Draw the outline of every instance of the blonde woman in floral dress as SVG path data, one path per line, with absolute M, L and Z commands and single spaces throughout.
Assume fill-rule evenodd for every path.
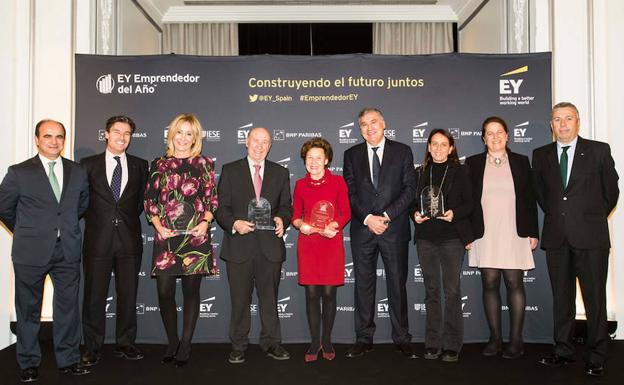
M 145 211 L 148 219 L 156 230 L 153 250 L 152 277 L 156 276 L 160 311 L 168 339 L 168 345 L 162 363 L 174 362 L 177 367 L 185 365 L 190 356 L 192 338 L 199 312 L 200 285 L 203 276 L 214 274 L 215 264 L 211 246 L 209 229 L 217 206 L 217 195 L 213 161 L 209 158 L 201 155 L 202 140 L 201 135 L 202 130 L 199 120 L 192 114 L 180 114 L 169 125 L 166 155 L 156 159 L 151 163 L 150 176 L 145 194 Z M 182 338 L 178 337 L 175 295 L 177 276 L 181 278 L 184 301 L 183 308 L 183 323 Z

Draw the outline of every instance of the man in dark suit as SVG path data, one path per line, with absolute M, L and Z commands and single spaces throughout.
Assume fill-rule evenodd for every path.
M 136 302 L 138 275 L 140 269 L 143 245 L 141 231 L 140 215 L 143 209 L 143 199 L 148 171 L 148 162 L 126 153 L 136 124 L 127 116 L 112 116 L 105 124 L 106 149 L 103 153 L 82 159 L 81 163 L 88 174 L 90 194 L 89 206 L 85 216 L 85 241 L 83 247 L 84 258 L 83 267 L 85 279 L 83 305 L 83 333 L 86 351 L 82 358 L 83 366 L 93 366 L 99 362 L 105 335 L 105 311 L 111 273 L 115 272 L 116 305 L 116 347 L 113 352 L 115 356 L 131 360 L 138 360 L 144 357 L 141 351 L 134 346 L 137 328 L 136 311 Z
M 89 374 L 88 370 L 80 365 L 80 323 L 78 298 L 80 277 L 80 251 L 82 236 L 79 220 L 87 208 L 89 196 L 87 175 L 79 165 L 60 156 L 64 146 L 65 128 L 60 122 L 48 119 L 38 122 L 35 131 L 35 141 L 38 148 L 38 155 L 21 163 L 10 167 L 0 186 L 0 219 L 13 234 L 12 256 L 15 279 L 15 306 L 17 321 L 17 360 L 21 370 L 20 381 L 25 382 L 38 381 L 38 367 L 41 361 L 41 353 L 38 339 L 44 283 L 46 276 L 50 275 L 54 287 L 53 306 L 54 327 L 53 332 L 54 349 L 57 365 L 61 373 L 76 375 Z
M 551 126 L 556 142 L 541 147 L 533 151 L 533 167 L 538 201 L 545 214 L 541 247 L 546 250 L 547 263 L 553 295 L 554 339 L 554 353 L 541 359 L 540 363 L 549 366 L 559 367 L 574 361 L 574 347 L 572 338 L 574 333 L 575 315 L 576 278 L 578 278 L 583 297 L 587 319 L 586 351 L 584 357 L 586 375 L 603 376 L 609 340 L 607 328 L 606 285 L 610 244 L 608 225 L 608 216 L 615 207 L 619 194 L 618 177 L 608 144 L 584 139 L 578 136 L 580 122 L 577 108 L 571 103 L 563 102 L 554 106 L 551 113 Z
M 385 122 L 380 110 L 373 108 L 365 108 L 358 114 L 358 121 L 365 143 L 356 145 L 345 151 L 343 173 L 348 189 L 352 213 L 352 219 L 350 229 L 352 254 L 355 274 L 355 317 L 356 343 L 347 351 L 346 356 L 350 358 L 360 356 L 372 350 L 374 330 L 376 273 L 378 254 L 381 254 L 385 269 L 390 316 L 392 327 L 392 338 L 397 347 L 406 357 L 417 358 L 411 345 L 411 336 L 408 329 L 407 302 L 406 286 L 408 257 L 408 243 L 410 238 L 409 208 L 414 198 L 416 186 L 412 152 L 409 146 L 384 138 Z
M 249 341 L 248 336 L 250 328 L 250 300 L 255 286 L 260 306 L 260 315 L 262 327 L 259 343 L 262 350 L 270 357 L 277 360 L 286 360 L 290 358 L 289 354 L 281 345 L 281 337 L 277 306 L 278 288 L 281 275 L 281 267 L 286 255 L 283 237 L 284 231 L 290 224 L 292 216 L 289 175 L 288 170 L 266 159 L 273 140 L 266 128 L 254 128 L 249 132 L 246 142 L 248 156 L 240 160 L 224 165 L 218 186 L 219 204 L 216 214 L 216 219 L 225 232 L 220 256 L 226 263 L 231 301 L 230 337 L 233 349 L 228 358 L 229 363 L 241 363 L 245 361 L 245 353 Z M 271 211 L 270 215 L 275 225 L 275 230 L 258 230 L 248 218 L 248 205 L 251 200 L 260 197 L 265 199 L 270 203 Z

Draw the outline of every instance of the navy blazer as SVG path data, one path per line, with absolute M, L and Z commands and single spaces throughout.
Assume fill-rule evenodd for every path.
M 255 255 L 260 254 L 270 261 L 275 262 L 283 262 L 286 257 L 286 253 L 283 236 L 279 239 L 273 230 L 258 230 L 242 235 L 238 233 L 232 234 L 233 225 L 236 220 L 248 220 L 248 204 L 255 196 L 255 192 L 247 158 L 248 157 L 223 165 L 218 187 L 219 204 L 215 216 L 217 221 L 224 231 L 223 242 L 220 254 L 220 258 L 227 261 L 238 263 L 245 262 Z M 275 163 L 265 159 L 265 168 L 262 183 L 261 197 L 267 199 L 271 205 L 271 219 L 277 216 L 281 218 L 285 229 L 290 225 L 293 210 L 291 202 L 289 170 Z
M 531 169 L 528 157 L 523 155 L 508 151 L 507 153 L 509 165 L 511 170 L 514 187 L 517 235 L 524 238 L 526 237 L 539 238 L 539 233 L 537 211 L 537 206 L 532 181 Z M 483 237 L 485 229 L 484 230 L 483 210 L 481 202 L 483 189 L 483 179 L 487 158 L 487 152 L 474 155 L 467 158 L 465 162 L 469 169 L 473 190 L 474 205 L 471 218 L 472 227 L 475 239 L 479 239 Z
M 14 263 L 33 266 L 43 266 L 50 262 L 59 233 L 65 259 L 69 262 L 80 262 L 82 233 L 78 222 L 87 208 L 89 199 L 88 181 L 86 172 L 76 163 L 61 157 L 63 164 L 63 184 L 60 202 L 57 201 L 40 158 L 37 154 L 32 158 L 10 167 L 0 186 L 0 219 L 13 233 L 12 255 Z
M 376 235 L 362 223 L 368 214 L 379 215 L 387 213 L 390 219 L 390 224 L 384 233 L 378 236 L 390 242 L 410 241 L 409 209 L 415 195 L 416 185 L 412 151 L 407 145 L 386 139 L 377 190 L 373 184 L 371 178 L 366 142 L 353 146 L 344 153 L 343 174 L 348 190 L 352 214 L 350 229 L 351 241 L 362 244 L 373 239 Z
M 83 248 L 85 256 L 94 257 L 103 257 L 107 256 L 115 231 L 119 234 L 125 252 L 140 256 L 143 249 L 140 216 L 143 210 L 144 194 L 148 176 L 148 164 L 146 160 L 127 154 L 128 181 L 118 201 L 115 200 L 107 178 L 105 153 L 95 155 L 85 158 L 80 161 L 88 175 L 90 190 L 90 201 L 88 209 L 85 215 L 85 231 Z
M 534 149 L 532 162 L 535 188 L 538 201 L 545 214 L 541 243 L 542 248 L 549 249 L 559 248 L 565 239 L 575 248 L 585 249 L 610 248 L 610 242 L 607 218 L 616 205 L 619 194 L 618 177 L 608 144 L 578 137 L 568 184 L 564 191 L 560 173 L 556 142 Z

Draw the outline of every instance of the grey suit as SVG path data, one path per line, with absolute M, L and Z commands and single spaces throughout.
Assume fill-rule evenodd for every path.
M 12 257 L 15 273 L 15 300 L 17 320 L 17 359 L 21 369 L 39 366 L 41 356 L 38 340 L 43 285 L 46 275 L 50 275 L 55 289 L 53 302 L 55 355 L 58 367 L 65 367 L 79 362 L 80 329 L 78 295 L 80 276 L 81 245 L 82 237 L 79 220 L 88 206 L 89 195 L 87 174 L 79 165 L 62 157 L 63 171 L 63 183 L 60 203 L 56 199 L 40 157 L 36 156 L 19 164 L 10 167 L 0 186 L 0 219 L 13 234 Z

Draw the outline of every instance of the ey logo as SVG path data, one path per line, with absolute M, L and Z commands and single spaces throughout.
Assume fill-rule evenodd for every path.
M 499 79 L 499 93 L 502 95 L 515 95 L 519 94 L 519 89 L 525 79 Z M 528 72 L 528 66 L 524 66 L 502 74 L 501 73 L 500 77 L 505 77 L 521 73 Z

